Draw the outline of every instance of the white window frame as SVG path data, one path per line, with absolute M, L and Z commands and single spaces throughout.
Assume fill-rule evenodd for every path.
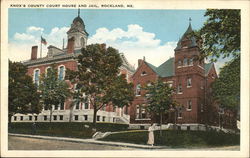
M 189 77 L 187 79 L 187 88 L 193 87 L 192 86 L 192 79 L 193 78 Z M 190 81 L 190 86 L 189 84 Z
M 38 87 L 40 83 L 40 78 L 41 70 L 38 68 L 37 68 L 33 70 L 33 83 L 36 83 L 35 76 L 36 76 L 36 72 L 38 69 L 38 85 L 37 83 Z
M 177 94 L 183 94 L 182 84 L 178 84 L 177 89 Z M 180 90 L 180 86 L 181 88 L 181 93 Z
M 47 76 L 48 69 L 53 67 L 49 66 L 47 68 L 46 66 L 45 72 L 45 76 Z
M 187 109 L 185 110 L 189 111 L 192 111 L 192 100 L 188 100 L 187 103 Z M 190 107 L 191 107 L 191 108 L 190 109 Z
M 59 65 L 58 68 L 58 79 L 60 79 L 60 68 L 63 67 L 63 79 L 62 80 L 66 79 L 65 78 L 65 74 L 66 70 L 65 69 L 65 65 Z

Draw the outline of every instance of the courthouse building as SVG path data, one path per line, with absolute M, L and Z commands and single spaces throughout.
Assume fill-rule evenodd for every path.
M 160 79 L 161 79 L 175 89 L 174 98 L 180 105 L 177 111 L 164 114 L 163 119 L 163 123 L 189 123 L 202 124 L 215 121 L 211 120 L 213 113 L 217 113 L 217 109 L 213 105 L 210 100 L 211 92 L 211 83 L 218 77 L 213 63 L 205 63 L 204 60 L 196 60 L 196 57 L 200 55 L 199 47 L 196 38 L 186 36 L 193 31 L 190 23 L 186 31 L 178 42 L 175 50 L 175 55 L 157 67 L 149 63 L 145 58 L 138 60 L 138 67 L 136 70 L 128 62 L 123 54 L 120 54 L 123 61 L 120 72 L 126 75 L 128 82 L 133 82 L 134 85 L 135 97 L 130 107 L 118 108 L 109 105 L 99 110 L 97 114 L 97 122 L 107 122 L 139 124 L 148 124 L 154 122 L 158 122 L 159 118 L 151 114 L 147 110 L 147 101 L 145 97 L 145 91 L 141 88 Z M 77 62 L 75 58 L 81 53 L 81 48 L 85 48 L 87 44 L 88 34 L 85 28 L 84 22 L 78 12 L 78 16 L 72 21 L 71 28 L 67 31 L 68 39 L 66 48 L 58 48 L 52 45 L 48 46 L 48 52 L 46 57 L 38 58 L 38 46 L 33 46 L 31 50 L 31 59 L 22 63 L 28 67 L 28 73 L 36 84 L 39 84 L 39 78 L 41 74 L 46 73 L 46 70 L 54 63 L 58 69 L 58 75 L 59 79 L 64 80 L 66 69 L 77 70 Z M 70 108 L 72 100 L 68 99 L 67 101 L 53 107 L 52 122 L 65 122 L 69 121 L 78 122 L 93 122 L 93 107 L 87 102 L 79 103 Z M 34 121 L 45 122 L 50 120 L 50 111 L 44 108 L 41 113 L 37 115 L 27 114 L 17 114 L 12 117 L 12 122 L 29 122 Z M 75 85 L 71 85 L 72 90 Z
M 53 64 L 58 68 L 58 76 L 60 80 L 64 80 L 65 75 L 65 71 L 67 68 L 71 70 L 77 70 L 77 60 L 75 59 L 81 52 L 81 48 L 86 48 L 88 36 L 85 26 L 84 22 L 80 16 L 80 12 L 78 15 L 73 21 L 70 28 L 67 33 L 68 38 L 67 47 L 62 49 L 52 45 L 48 46 L 48 51 L 46 57 L 38 58 L 38 46 L 33 46 L 31 49 L 31 59 L 22 63 L 28 67 L 28 73 L 33 79 L 36 84 L 39 84 L 41 74 L 46 73 L 47 69 Z M 79 103 L 75 104 L 71 109 L 70 105 L 73 101 L 69 99 L 65 102 L 60 104 L 53 107 L 52 120 L 54 122 L 65 122 L 69 121 L 82 122 L 93 122 L 93 109 L 89 102 Z M 97 122 L 108 122 L 125 123 L 129 123 L 130 117 L 128 114 L 129 108 L 130 107 L 118 108 L 108 105 L 99 110 L 97 114 Z M 45 122 L 50 120 L 50 111 L 47 109 L 43 109 L 41 113 L 37 115 L 27 114 L 28 115 L 21 114 L 17 114 L 12 117 L 12 122 L 29 122 L 34 121 Z M 129 83 L 134 72 L 134 67 L 130 65 L 125 56 L 121 53 L 120 55 L 123 62 L 122 66 L 120 68 L 120 73 L 125 74 L 127 79 Z M 70 84 L 73 90 L 74 86 Z

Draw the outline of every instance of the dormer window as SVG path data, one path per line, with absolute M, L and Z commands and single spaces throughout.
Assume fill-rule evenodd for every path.
M 141 76 L 143 76 L 147 75 L 147 74 L 144 70 L 141 74 Z

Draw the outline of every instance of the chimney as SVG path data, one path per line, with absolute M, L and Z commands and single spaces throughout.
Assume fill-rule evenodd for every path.
M 74 53 L 74 44 L 75 40 L 73 36 L 72 38 L 68 39 L 67 53 L 70 53 L 68 54 L 73 53 Z
M 138 67 L 140 67 L 142 65 L 143 61 L 142 59 L 138 59 Z
M 37 54 L 38 46 L 32 46 L 31 53 L 31 60 L 36 60 L 37 58 Z

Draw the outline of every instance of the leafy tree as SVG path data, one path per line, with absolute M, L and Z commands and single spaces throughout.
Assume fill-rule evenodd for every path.
M 240 10 L 232 9 L 208 9 L 205 13 L 204 17 L 208 17 L 206 21 L 201 29 L 193 33 L 191 33 L 191 35 L 195 35 L 198 42 L 200 44 L 201 58 L 202 59 L 206 57 L 210 57 L 212 61 L 217 61 L 218 58 L 223 57 L 221 58 L 232 57 L 237 58 L 240 54 L 240 33 L 241 21 Z
M 173 99 L 174 89 L 168 86 L 168 84 L 160 80 L 159 80 L 156 82 L 146 86 L 145 88 L 146 92 L 146 96 L 148 103 L 148 110 L 151 112 L 153 112 L 160 116 L 160 127 L 162 124 L 162 117 L 164 113 L 168 112 L 173 109 L 176 109 L 176 106 L 178 106 L 178 103 Z
M 238 58 L 234 59 L 226 64 L 221 70 L 219 78 L 216 79 L 212 86 L 213 92 L 213 97 L 220 105 L 223 108 L 229 109 L 236 112 L 239 108 L 240 104 L 240 57 L 236 57 Z
M 24 113 L 22 114 L 31 113 L 38 113 L 40 112 L 42 108 L 40 104 L 39 103 L 39 94 L 37 91 L 37 87 L 34 85 L 31 77 L 27 75 L 27 67 L 22 64 L 23 63 L 9 61 L 9 71 L 8 98 L 9 118 L 9 123 L 12 116 L 16 113 Z
M 49 109 L 50 111 L 50 121 L 51 123 L 53 110 L 52 109 L 53 105 L 56 106 L 65 101 L 71 95 L 70 91 L 69 86 L 64 80 L 60 80 L 58 77 L 58 72 L 54 65 L 51 68 L 47 69 L 47 73 L 41 75 L 41 81 L 39 86 L 39 90 L 41 94 L 41 101 L 44 106 L 45 109 Z
M 75 94 L 79 99 L 84 101 L 87 97 L 93 107 L 94 114 L 93 115 L 93 124 L 94 130 L 96 125 L 96 117 L 98 110 L 107 104 L 111 104 L 115 106 L 121 107 L 129 105 L 133 98 L 133 93 L 132 84 L 128 84 L 123 75 L 119 75 L 119 68 L 122 64 L 122 61 L 118 52 L 116 49 L 109 47 L 107 49 L 105 44 L 91 44 L 93 45 L 88 45 L 86 49 L 82 49 L 82 54 L 78 56 L 78 71 L 67 70 L 67 76 L 72 83 L 77 83 L 78 90 Z M 82 97 L 84 93 L 85 97 Z

